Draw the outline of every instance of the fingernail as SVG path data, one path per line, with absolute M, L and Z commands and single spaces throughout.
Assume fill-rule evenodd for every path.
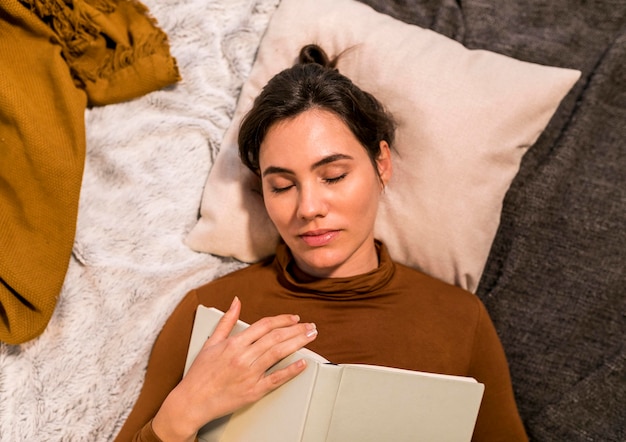
M 306 325 L 307 334 L 306 332 L 306 336 L 308 337 L 312 337 L 316 335 L 317 335 L 318 331 L 317 332 L 316 324 L 312 323 L 310 323 Z
M 291 315 L 292 320 L 295 322 L 299 322 L 300 320 L 300 316 L 298 315 Z
M 237 296 L 235 296 L 229 308 L 229 310 L 233 309 L 236 304 L 239 300 Z

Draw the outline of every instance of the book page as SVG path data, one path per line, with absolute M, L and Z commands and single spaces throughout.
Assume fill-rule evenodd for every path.
M 447 379 L 461 381 L 477 383 L 475 378 L 464 376 L 452 375 L 437 373 L 416 371 L 392 367 L 382 366 L 367 364 L 340 364 L 345 367 L 350 366 L 364 368 L 362 369 L 368 368 L 381 371 L 387 371 L 399 373 L 408 373 L 419 374 L 423 376 L 443 379 Z
M 326 440 L 328 430 L 332 417 L 333 411 L 342 374 L 343 367 L 333 364 L 325 363 L 327 364 L 319 364 L 315 387 L 310 400 L 304 431 L 300 440 L 302 442 L 318 442 Z
M 343 371 L 332 418 L 326 442 L 343 442 L 349 440 L 357 440 L 361 442 L 375 442 L 386 440 L 413 442 L 417 440 L 430 441 L 441 441 L 470 442 L 484 389 L 484 384 L 447 377 L 432 376 L 406 370 L 390 370 L 369 366 L 345 365 Z
M 233 413 L 219 442 L 241 442 L 245 441 L 264 442 L 289 442 L 300 441 L 303 433 L 309 407 L 309 403 L 315 387 L 319 364 L 309 358 L 307 368 L 296 377 L 256 402 Z M 275 368 L 281 368 L 299 359 L 300 355 L 291 355 L 279 363 Z

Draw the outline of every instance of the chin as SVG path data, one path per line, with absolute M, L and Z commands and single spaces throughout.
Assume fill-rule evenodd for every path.
M 304 254 L 301 263 L 307 268 L 301 269 L 314 274 L 312 276 L 332 277 L 334 273 L 338 270 L 345 261 L 335 253 L 321 250 L 314 250 Z

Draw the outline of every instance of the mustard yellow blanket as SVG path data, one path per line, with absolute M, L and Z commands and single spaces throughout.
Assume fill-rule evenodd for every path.
M 167 37 L 156 25 L 143 4 L 130 0 L 68 0 L 64 1 L 0 0 L 0 341 L 17 344 L 30 340 L 43 332 L 54 310 L 67 268 L 73 244 L 86 147 L 84 113 L 87 106 L 103 105 L 127 100 L 179 81 L 178 69 L 169 49 Z

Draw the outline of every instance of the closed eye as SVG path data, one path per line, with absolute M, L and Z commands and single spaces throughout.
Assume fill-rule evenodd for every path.
M 325 178 L 324 181 L 329 184 L 334 184 L 340 181 L 346 177 L 348 173 L 344 173 L 340 175 L 335 177 L 329 178 Z
M 289 185 L 289 186 L 280 187 L 276 187 L 272 186 L 271 191 L 276 194 L 279 194 L 284 192 L 288 190 L 293 187 L 293 185 Z

